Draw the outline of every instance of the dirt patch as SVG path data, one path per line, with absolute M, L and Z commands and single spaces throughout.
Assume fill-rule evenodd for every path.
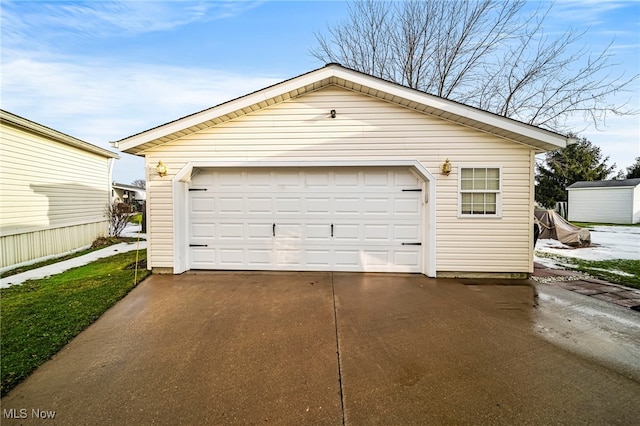
M 143 259 L 137 262 L 137 269 L 139 270 L 144 269 L 142 270 L 147 269 L 147 263 L 146 259 Z M 136 262 L 134 262 L 130 264 L 124 269 L 128 270 L 132 270 L 136 269 Z
M 116 244 L 124 242 L 128 243 L 137 241 L 137 238 L 125 237 L 116 237 L 110 236 L 112 237 L 100 237 L 95 240 L 91 245 L 91 249 L 102 248 L 110 246 Z

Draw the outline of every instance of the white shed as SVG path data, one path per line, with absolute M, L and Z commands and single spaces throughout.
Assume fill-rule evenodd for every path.
M 496 276 L 521 277 L 533 272 L 533 232 L 534 168 L 535 154 L 567 146 L 567 137 L 332 64 L 324 67 L 211 108 L 120 140 L 119 148 L 125 152 L 146 157 L 148 265 L 156 273 L 180 273 L 190 269 L 388 272 L 414 272 L 433 276 Z
M 110 204 L 112 162 L 120 156 L 109 151 L 6 111 L 0 109 L 0 248 L 1 254 L 0 269 L 7 269 L 39 259 L 59 255 L 90 245 L 97 237 L 108 235 L 109 223 L 105 208 Z
M 583 181 L 577 182 L 567 187 L 568 195 L 568 217 L 569 221 L 620 224 L 635 224 L 640 223 L 640 178 L 635 179 L 592 181 Z

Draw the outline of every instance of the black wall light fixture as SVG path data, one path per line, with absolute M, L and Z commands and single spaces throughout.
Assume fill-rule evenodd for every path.
M 333 108 L 330 112 L 331 118 L 335 118 L 336 116 L 336 110 L 334 109 Z

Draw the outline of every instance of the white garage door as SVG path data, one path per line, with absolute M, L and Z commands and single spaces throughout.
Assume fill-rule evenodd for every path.
M 406 168 L 257 168 L 253 169 L 202 169 L 195 173 L 189 190 L 190 208 L 190 257 L 190 269 L 263 270 L 305 270 L 381 272 L 422 272 L 423 200 L 422 181 Z

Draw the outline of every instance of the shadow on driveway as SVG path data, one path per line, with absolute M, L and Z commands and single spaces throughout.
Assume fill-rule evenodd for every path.
M 604 366 L 564 350 L 540 338 L 535 325 L 534 288 L 528 285 L 465 285 L 455 280 L 436 280 L 417 275 L 325 273 L 207 273 L 151 276 L 2 400 L 3 424 L 39 422 L 36 409 L 54 413 L 56 422 L 71 424 L 431 424 L 453 423 L 496 424 L 548 423 L 629 424 L 640 418 L 640 382 Z M 9 419 L 26 412 L 25 419 Z

